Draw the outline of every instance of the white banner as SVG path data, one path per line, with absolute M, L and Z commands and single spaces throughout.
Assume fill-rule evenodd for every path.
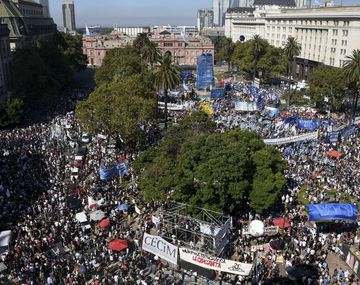
M 300 141 L 311 140 L 317 140 L 318 138 L 318 132 L 311 132 L 313 133 L 308 133 L 296 136 L 280 138 L 270 139 L 265 139 L 263 140 L 266 145 L 279 145 L 291 143 Z
M 254 101 L 254 103 L 243 102 L 240 101 L 236 102 L 235 103 L 235 110 L 238 111 L 246 111 L 250 112 L 258 110 L 257 109 L 257 105 Z
M 180 259 L 193 264 L 207 269 L 225 272 L 244 276 L 248 276 L 250 274 L 253 264 L 236 262 L 237 261 L 228 260 L 209 255 L 189 249 L 185 248 L 180 248 Z
M 270 226 L 272 227 L 265 227 L 265 230 L 264 235 L 269 235 L 267 236 L 276 235 L 279 231 L 279 227 L 275 226 Z M 250 230 L 249 232 L 249 227 L 248 225 L 244 225 L 243 227 L 242 234 L 245 235 L 251 235 Z
M 151 253 L 156 255 L 165 260 L 176 265 L 177 265 L 178 255 L 178 247 L 173 245 L 162 238 L 158 236 L 148 235 L 150 234 L 145 233 L 143 239 L 142 248 L 143 250 Z

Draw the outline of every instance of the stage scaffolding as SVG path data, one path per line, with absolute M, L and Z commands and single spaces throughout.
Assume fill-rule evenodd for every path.
M 232 218 L 229 216 L 225 216 L 221 213 L 180 203 L 175 203 L 170 207 L 164 209 L 160 212 L 161 234 L 164 238 L 168 239 L 180 246 L 191 248 L 200 251 L 217 255 L 220 255 L 229 241 L 229 231 L 232 227 Z

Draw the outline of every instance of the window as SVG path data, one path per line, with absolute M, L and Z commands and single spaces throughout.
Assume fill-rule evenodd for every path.
M 343 36 L 348 36 L 348 30 L 343 30 Z
M 283 32 L 286 32 L 286 27 L 283 27 Z
M 289 27 L 289 31 L 291 34 L 292 30 L 292 27 Z
M 337 26 L 339 25 L 339 21 L 334 21 L 334 25 Z
M 173 45 L 173 43 L 168 42 L 164 42 L 164 47 L 172 47 Z
M 334 29 L 333 32 L 333 36 L 337 36 L 338 34 L 338 30 Z

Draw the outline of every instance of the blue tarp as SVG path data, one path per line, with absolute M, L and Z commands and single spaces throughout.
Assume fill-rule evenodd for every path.
M 358 214 L 358 206 L 351 204 L 310 204 L 306 205 L 309 211 L 310 221 L 320 221 L 339 220 L 343 220 L 356 222 Z
M 117 177 L 121 177 L 128 173 L 128 169 L 125 163 L 120 163 L 118 164 L 106 169 L 102 168 L 99 169 L 99 175 L 101 180 L 107 180 L 117 176 Z
M 270 117 L 272 117 L 276 116 L 280 114 L 280 110 L 278 108 L 268 107 L 267 110 Z
M 211 90 L 211 99 L 220 99 L 224 98 L 224 96 L 225 90 L 221 88 L 217 88 L 219 89 L 215 89 Z
M 181 76 L 182 79 L 189 79 L 193 78 L 193 76 L 192 72 L 182 72 L 180 76 Z
M 297 123 L 298 119 L 297 117 L 289 117 L 285 119 L 284 118 L 284 123 L 287 124 L 293 125 Z
M 310 120 L 298 119 L 297 121 L 299 129 L 306 129 L 312 131 L 319 127 L 319 122 L 316 120 Z

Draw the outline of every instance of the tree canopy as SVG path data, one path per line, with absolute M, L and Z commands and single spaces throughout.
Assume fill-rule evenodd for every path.
M 148 73 L 133 74 L 121 81 L 114 80 L 110 83 L 102 84 L 91 94 L 87 100 L 78 103 L 76 111 L 77 115 L 85 129 L 91 133 L 100 133 L 104 132 L 117 137 L 119 134 L 125 142 L 126 146 L 131 146 L 135 148 L 143 146 L 145 139 L 145 135 L 144 128 L 157 117 L 157 112 L 156 93 L 152 85 L 152 75 Z
M 270 76 L 274 76 L 285 73 L 286 69 L 287 61 L 286 57 L 283 54 L 282 50 L 271 45 L 265 40 L 260 38 L 249 40 L 243 43 L 239 42 L 236 43 L 234 51 L 232 55 L 232 63 L 240 69 L 240 71 L 246 74 L 251 78 L 255 75 L 258 76 L 261 71 L 261 78 L 266 81 Z
M 98 87 L 99 86 L 105 83 L 109 83 L 115 80 L 122 80 L 132 75 L 138 74 L 146 69 L 146 64 L 139 55 L 137 49 L 129 46 L 123 48 L 119 48 L 113 49 L 108 52 L 105 57 L 102 65 L 97 70 L 95 76 L 95 81 Z
M 141 172 L 139 185 L 146 201 L 157 200 L 165 200 L 169 195 L 173 199 L 194 205 L 214 210 L 221 210 L 229 214 L 234 213 L 244 208 L 249 202 L 250 207 L 258 212 L 263 212 L 271 208 L 279 197 L 285 184 L 283 173 L 285 166 L 281 154 L 272 147 L 265 146 L 258 134 L 248 131 L 234 130 L 223 133 L 215 133 L 213 123 L 202 113 L 196 112 L 180 122 L 179 126 L 171 127 L 158 146 L 150 149 L 142 154 L 136 163 L 136 169 Z
M 342 106 L 346 98 L 345 89 L 347 85 L 345 76 L 342 69 L 333 67 L 323 66 L 319 66 L 311 71 L 308 79 L 309 89 L 309 94 L 313 102 L 316 103 L 317 107 L 323 107 L 326 103 L 325 97 L 328 98 L 328 103 L 329 107 L 333 110 L 339 110 Z

